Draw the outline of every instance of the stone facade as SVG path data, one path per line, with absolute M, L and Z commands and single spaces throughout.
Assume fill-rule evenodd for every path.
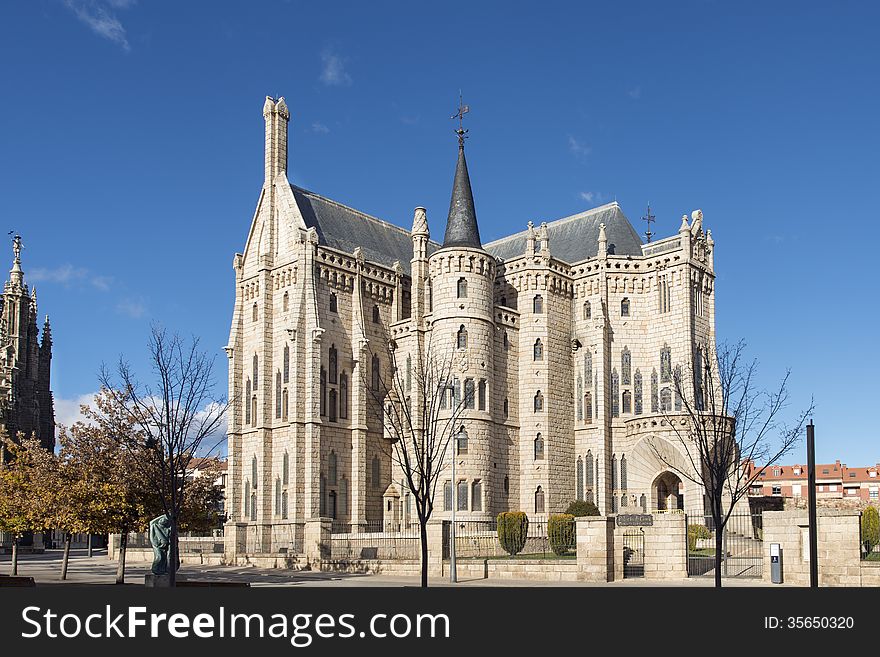
M 679 409 L 672 378 L 687 375 L 701 355 L 714 347 L 714 243 L 699 210 L 682 218 L 680 230 L 669 238 L 643 245 L 616 202 L 538 226 L 484 245 L 480 242 L 462 144 L 445 243 L 431 241 L 424 208 L 416 208 L 411 232 L 292 185 L 286 178 L 289 112 L 284 99 L 267 98 L 263 112 L 266 126 L 265 179 L 243 253 L 233 257 L 236 295 L 228 346 L 230 398 L 228 508 L 231 532 L 227 552 L 239 553 L 243 534 L 249 553 L 272 553 L 288 546 L 275 526 L 327 516 L 347 524 L 381 523 L 391 517 L 405 523 L 416 519 L 400 470 L 394 468 L 375 393 L 394 376 L 407 377 L 429 348 L 447 354 L 454 364 L 453 394 L 474 395 L 461 419 L 467 435 L 467 449 L 457 456 L 456 481 L 438 487 L 434 517 L 448 518 L 447 491 L 458 490 L 459 517 L 490 518 L 505 510 L 525 510 L 533 517 L 563 510 L 573 499 L 593 500 L 604 514 L 674 506 L 703 509 L 702 492 L 682 475 L 690 466 L 677 447 L 668 415 Z
M 13 242 L 14 258 L 13 265 L 0 297 L 0 344 L 4 345 L 0 353 L 0 424 L 13 439 L 20 431 L 29 437 L 35 435 L 47 449 L 53 449 L 55 444 L 54 404 L 50 386 L 50 376 L 52 352 L 52 338 L 48 315 L 40 335 L 37 322 L 37 298 L 36 289 L 29 290 L 21 265 L 21 239 L 16 235 Z

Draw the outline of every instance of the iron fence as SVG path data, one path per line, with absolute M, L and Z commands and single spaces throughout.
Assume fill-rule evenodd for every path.
M 623 539 L 623 578 L 645 577 L 645 562 L 644 558 L 645 548 L 645 535 L 643 527 L 629 528 L 624 532 Z
M 330 548 L 330 559 L 337 560 L 381 559 L 387 560 L 400 559 L 420 559 L 421 555 L 420 529 L 418 524 L 407 523 L 387 524 L 380 521 L 355 523 L 339 523 L 335 522 L 331 525 Z
M 722 532 L 721 566 L 721 575 L 725 578 L 761 578 L 763 574 L 763 530 L 762 513 L 732 514 L 728 519 Z M 687 570 L 689 576 L 715 576 L 717 551 L 716 546 L 717 530 L 713 517 L 700 512 L 686 514 L 687 534 Z
M 528 529 L 519 550 L 512 555 L 498 539 L 497 519 L 481 520 L 456 520 L 454 529 L 456 559 L 492 558 L 507 559 L 511 558 L 524 559 L 575 558 L 576 554 L 576 531 L 574 523 L 559 523 L 551 525 L 546 518 L 529 519 Z M 450 555 L 452 525 L 451 521 L 444 521 L 443 558 L 448 559 Z

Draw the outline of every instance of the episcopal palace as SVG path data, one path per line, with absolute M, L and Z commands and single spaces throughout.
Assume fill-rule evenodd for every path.
M 669 428 L 669 413 L 682 409 L 674 382 L 696 370 L 715 342 L 714 243 L 699 210 L 684 216 L 676 234 L 644 243 L 616 202 L 550 221 L 523 222 L 522 231 L 485 244 L 481 238 L 461 134 L 448 217 L 443 241 L 431 238 L 425 208 L 416 207 L 410 229 L 366 214 L 291 183 L 287 177 L 289 109 L 283 99 L 265 99 L 265 177 L 242 254 L 234 255 L 235 299 L 228 345 L 230 413 L 227 506 L 230 522 L 251 527 L 248 551 L 275 552 L 284 539 L 280 526 L 325 516 L 344 523 L 379 523 L 391 517 L 414 521 L 412 499 L 391 455 L 375 391 L 394 374 L 388 355 L 392 346 L 397 368 L 411 368 L 428 341 L 453 353 L 451 396 L 466 399 L 455 454 L 455 481 L 448 467 L 436 497 L 434 517 L 447 518 L 454 501 L 458 517 L 493 518 L 501 511 L 520 510 L 535 516 L 562 511 L 574 499 L 592 500 L 604 513 L 703 507 L 702 491 L 681 474 L 690 468 Z

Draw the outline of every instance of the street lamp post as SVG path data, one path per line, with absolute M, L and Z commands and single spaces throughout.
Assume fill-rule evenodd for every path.
M 455 533 L 457 497 L 456 467 L 458 444 L 458 433 L 453 433 L 453 440 L 452 479 L 452 508 L 450 534 L 450 583 L 457 583 L 456 557 L 455 544 Z

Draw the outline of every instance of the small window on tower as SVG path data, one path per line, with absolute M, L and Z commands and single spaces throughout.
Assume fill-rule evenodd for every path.
M 621 317 L 628 317 L 630 314 L 630 301 L 628 298 L 624 298 L 621 302 Z
M 457 285 L 457 294 L 458 298 L 467 298 L 467 280 L 463 277 L 459 279 Z
M 379 323 L 380 321 L 380 313 L 378 305 L 374 305 L 372 315 L 372 319 L 373 323 Z
M 330 312 L 334 313 L 338 313 L 337 298 L 336 293 L 331 293 L 329 301 L 329 308 Z

